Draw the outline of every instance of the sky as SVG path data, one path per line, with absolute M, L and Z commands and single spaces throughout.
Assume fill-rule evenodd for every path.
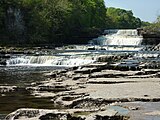
M 160 0 L 105 0 L 106 6 L 109 7 L 113 7 L 120 8 L 128 10 L 132 10 L 132 11 L 134 15 L 134 16 L 138 17 L 142 20 L 145 21 L 152 22 L 156 21 L 157 16 L 160 15 Z

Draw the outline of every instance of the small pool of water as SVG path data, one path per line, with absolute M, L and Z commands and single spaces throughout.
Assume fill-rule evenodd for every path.
M 18 86 L 18 90 L 16 92 L 12 92 L 3 94 L 0 94 L 0 120 L 6 115 L 20 108 L 38 108 L 42 109 L 44 108 L 49 109 L 53 109 L 54 107 L 53 102 L 51 102 L 49 98 L 36 98 L 33 96 L 31 96 L 29 92 L 24 89 L 31 84 L 33 82 L 43 81 L 47 79 L 46 75 L 45 77 L 44 74 L 52 71 L 54 70 L 61 69 L 63 68 L 47 67 L 15 67 L 8 67 L 0 66 L 0 85 L 3 86 L 5 85 L 10 86 L 15 85 L 13 86 Z

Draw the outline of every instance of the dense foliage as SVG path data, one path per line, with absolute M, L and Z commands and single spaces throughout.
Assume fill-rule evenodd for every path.
M 96 35 L 97 31 L 107 28 L 136 28 L 141 26 L 141 22 L 139 18 L 134 17 L 132 12 L 121 9 L 111 8 L 106 8 L 103 0 L 0 0 L 0 37 L 1 43 L 8 43 L 8 42 L 12 43 L 21 44 L 21 43 L 26 44 L 50 44 L 48 43 L 59 44 L 84 43 L 88 41 L 87 37 Z
M 111 28 L 127 28 L 125 29 L 130 28 L 137 28 L 141 26 L 141 20 L 138 18 L 134 17 L 132 11 L 128 11 L 123 9 L 117 8 L 111 8 L 113 7 L 107 9 L 107 16 L 109 20 L 108 23 L 109 21 L 108 26 Z M 110 20 L 111 22 L 111 23 L 109 22 Z
M 148 23 L 147 26 L 145 26 L 143 27 L 145 32 L 149 34 L 158 34 L 159 36 L 160 32 L 160 16 L 158 16 L 156 21 L 153 23 Z

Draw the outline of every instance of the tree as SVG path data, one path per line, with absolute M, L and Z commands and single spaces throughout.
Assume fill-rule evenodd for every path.
M 0 27 L 1 27 L 0 31 L 1 37 L 0 35 L 0 40 L 4 39 L 7 42 L 13 41 L 13 43 L 17 43 L 22 44 L 20 43 L 35 44 L 48 44 L 52 43 L 57 44 L 86 43 L 89 40 L 87 36 L 95 36 L 101 29 L 108 28 L 138 28 L 141 24 L 141 19 L 134 17 L 132 11 L 127 11 L 122 9 L 110 8 L 106 8 L 103 0 L 0 0 Z M 12 28 L 10 30 L 9 24 Z M 20 40 L 24 38 L 26 40 Z M 5 36 L 5 38 L 2 37 Z
M 112 28 L 137 28 L 141 26 L 141 20 L 138 18 L 134 17 L 132 11 L 129 10 L 129 11 L 123 9 L 110 7 L 111 8 L 107 8 L 107 10 L 106 14 L 107 18 L 111 19 L 111 21 L 112 21 L 110 26 L 108 27 L 112 26 Z
M 144 31 L 147 31 L 145 32 L 151 34 L 155 34 L 159 35 L 160 33 L 160 16 L 157 16 L 157 18 L 156 22 L 152 23 L 144 22 L 143 24 L 145 25 L 143 27 Z

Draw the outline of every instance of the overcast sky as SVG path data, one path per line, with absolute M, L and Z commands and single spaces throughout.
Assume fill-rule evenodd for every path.
M 155 21 L 157 16 L 160 15 L 160 0 L 105 0 L 107 8 L 108 7 L 112 7 L 121 8 L 129 10 L 133 10 L 132 11 L 137 18 L 138 16 L 141 20 L 146 21 L 153 22 Z

